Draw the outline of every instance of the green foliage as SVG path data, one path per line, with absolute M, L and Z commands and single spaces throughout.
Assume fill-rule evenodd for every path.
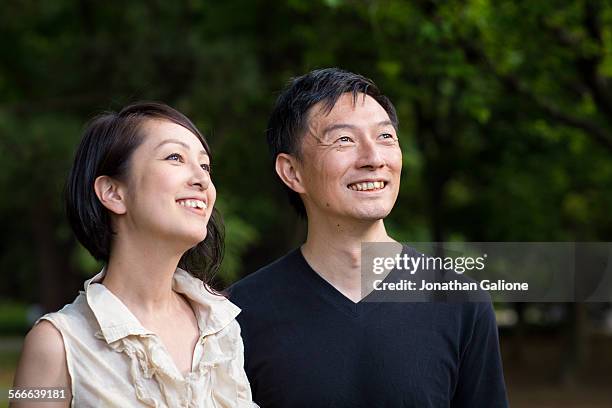
M 71 255 L 71 263 L 76 270 L 80 271 L 84 280 L 88 279 L 92 277 L 99 272 L 100 272 L 103 266 L 103 263 L 96 260 L 83 246 L 78 243 L 74 245 L 73 251 Z
M 217 206 L 223 214 L 229 214 L 224 219 L 226 234 L 226 241 L 225 239 L 226 248 L 224 260 L 222 268 L 218 277 L 225 287 L 236 281 L 244 274 L 242 256 L 248 249 L 252 245 L 256 242 L 259 237 L 256 229 L 250 224 L 236 215 L 235 211 L 230 211 L 226 202 L 222 199 L 218 199 Z
M 32 323 L 28 321 L 27 310 L 27 306 L 23 304 L 11 302 L 0 302 L 0 336 L 5 336 L 9 334 L 24 334 Z
M 186 113 L 204 131 L 213 148 L 213 176 L 227 229 L 227 253 L 220 279 L 227 284 L 263 265 L 301 240 L 300 227 L 274 177 L 264 140 L 267 117 L 277 93 L 289 78 L 321 66 L 339 66 L 372 77 L 396 105 L 400 120 L 400 138 L 405 160 L 399 201 L 388 221 L 389 230 L 400 240 L 413 241 L 461 237 L 468 240 L 607 240 L 612 230 L 609 210 L 612 206 L 612 135 L 612 6 L 604 1 L 544 2 L 469 0 L 407 2 L 402 0 L 265 2 L 260 0 L 102 3 L 63 1 L 48 2 L 8 1 L 0 18 L 0 155 L 4 158 L 0 178 L 0 221 L 4 228 L 0 241 L 1 293 L 32 301 L 40 297 L 39 277 L 46 272 L 48 250 L 68 260 L 58 265 L 80 279 L 99 268 L 74 240 L 63 218 L 61 196 L 64 179 L 83 124 L 94 114 L 139 99 L 161 99 Z

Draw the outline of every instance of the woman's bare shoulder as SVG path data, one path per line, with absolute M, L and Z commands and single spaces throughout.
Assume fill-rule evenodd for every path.
M 69 378 L 66 360 L 66 354 L 62 336 L 58 329 L 50 322 L 46 320 L 42 320 L 30 330 L 25 339 L 20 360 L 15 377 L 15 386 L 20 387 L 64 387 L 68 386 Z

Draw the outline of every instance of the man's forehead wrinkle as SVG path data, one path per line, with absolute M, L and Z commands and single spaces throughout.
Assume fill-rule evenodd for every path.
M 316 130 L 312 123 L 309 123 L 306 134 L 311 136 L 315 140 L 316 144 L 323 145 L 329 145 L 329 143 L 326 143 L 323 138 L 318 135 Z
M 313 106 L 313 107 L 317 107 L 318 105 L 318 110 L 317 108 L 318 113 L 322 114 L 326 116 L 330 114 L 333 109 L 338 101 L 341 95 L 335 95 L 328 98 L 324 99 L 318 103 Z
M 367 88 L 356 87 L 348 91 L 340 94 L 335 98 L 324 99 L 314 105 L 306 112 L 305 119 L 306 128 L 304 130 L 304 136 L 311 135 L 316 144 L 323 146 L 328 146 L 332 144 L 325 140 L 327 133 L 326 128 L 333 127 L 333 123 L 322 123 L 322 120 L 329 118 L 340 99 L 344 96 L 350 97 L 352 108 L 355 109 L 358 103 L 365 106 L 368 95 L 363 91 L 367 91 Z M 322 125 L 326 125 L 324 129 Z
M 327 111 L 326 106 L 318 106 L 314 105 L 308 113 L 306 120 L 307 126 L 307 132 L 311 132 L 314 135 L 316 135 L 317 127 L 321 127 L 321 119 L 328 117 L 332 110 Z M 332 108 L 333 111 L 333 105 Z
M 334 126 L 334 123 L 327 123 L 323 122 L 323 118 L 329 118 L 331 112 L 325 112 L 322 107 L 316 111 L 311 112 L 311 117 L 309 118 L 307 131 L 314 139 L 319 145 L 325 146 L 329 146 L 333 144 L 326 140 L 329 128 Z

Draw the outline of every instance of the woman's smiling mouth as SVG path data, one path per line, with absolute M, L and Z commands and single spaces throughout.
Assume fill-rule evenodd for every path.
M 179 205 L 184 207 L 192 212 L 196 213 L 201 215 L 204 214 L 207 208 L 207 204 L 204 200 L 196 199 L 181 199 L 176 201 Z

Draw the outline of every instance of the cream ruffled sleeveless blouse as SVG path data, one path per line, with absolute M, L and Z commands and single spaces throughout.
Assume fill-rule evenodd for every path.
M 50 321 L 61 333 L 65 348 L 73 398 L 72 407 L 257 407 L 252 401 L 250 387 L 244 370 L 243 347 L 239 326 L 235 318 L 241 310 L 225 298 L 209 293 L 202 282 L 179 268 L 174 275 L 173 288 L 188 299 L 195 313 L 200 333 L 193 355 L 191 372 L 185 376 L 179 371 L 157 335 L 145 329 L 123 303 L 100 283 L 104 275 L 104 270 L 93 278 L 85 282 L 84 291 L 80 292 L 75 301 L 57 312 L 48 314 L 40 318 Z

